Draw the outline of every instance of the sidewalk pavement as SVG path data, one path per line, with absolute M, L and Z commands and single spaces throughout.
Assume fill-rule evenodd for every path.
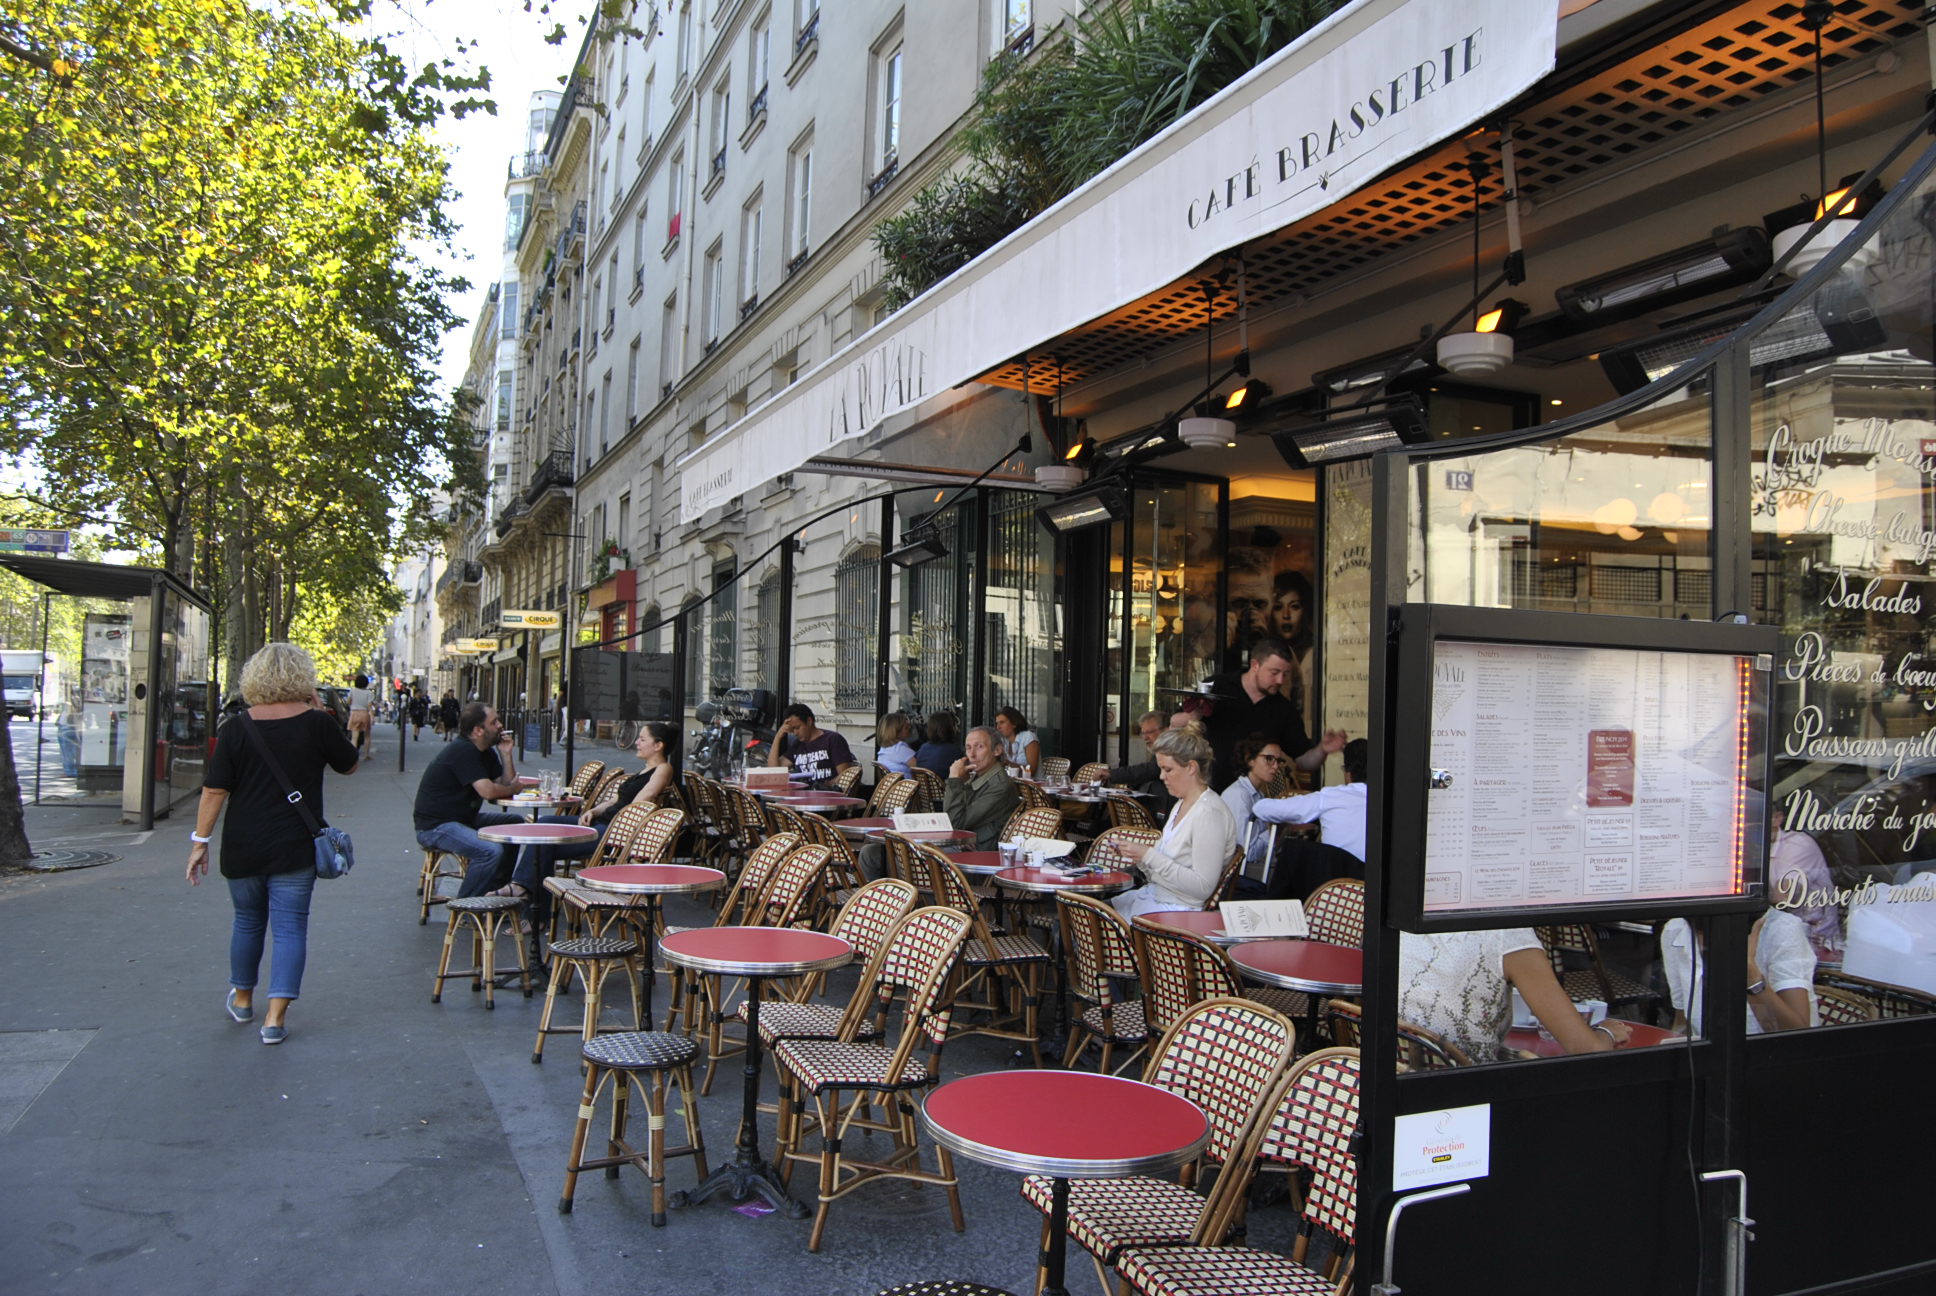
M 821 1256 L 805 1252 L 809 1221 L 739 1215 L 723 1196 L 673 1213 L 665 1229 L 650 1228 L 645 1175 L 581 1176 L 572 1215 L 556 1212 L 580 1086 L 571 1036 L 551 1037 L 542 1067 L 529 1062 L 543 995 L 501 991 L 493 1012 L 459 982 L 434 1006 L 429 994 L 443 926 L 441 909 L 419 927 L 413 889 L 420 861 L 408 815 L 418 776 L 439 747 L 432 732 L 408 744 L 400 776 L 393 728 L 353 778 L 327 778 L 327 816 L 358 842 L 355 873 L 317 885 L 303 998 L 290 1009 L 288 1042 L 270 1049 L 223 1013 L 230 907 L 219 877 L 192 889 L 183 879 L 193 801 L 143 835 L 99 811 L 29 807 L 28 828 L 37 849 L 96 848 L 122 856 L 104 867 L 0 880 L 0 1293 L 518 1293 L 689 1293 L 732 1290 L 865 1296 L 900 1282 L 947 1276 L 1029 1291 L 1041 1218 L 1019 1198 L 1017 1176 L 958 1158 L 967 1232 L 952 1233 L 942 1191 L 895 1182 L 868 1185 L 835 1203 Z M 739 1105 L 739 1065 L 729 1061 L 701 1105 L 710 1165 L 730 1159 Z M 948 1076 L 1005 1065 L 1007 1044 L 974 1037 L 949 1045 Z M 674 897 L 671 922 L 710 923 L 710 910 Z M 668 1189 L 692 1186 L 693 1164 L 685 1158 L 668 1167 Z M 816 1177 L 802 1164 L 792 1184 L 810 1203 Z M 560 768 L 560 753 L 522 769 Z M 578 759 L 617 757 L 608 743 Z M 772 1151 L 771 1117 L 762 1120 L 762 1145 Z

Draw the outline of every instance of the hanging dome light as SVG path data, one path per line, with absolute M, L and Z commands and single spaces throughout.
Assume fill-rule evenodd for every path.
M 1457 375 L 1467 377 L 1486 377 L 1496 374 L 1513 360 L 1515 353 L 1512 331 L 1527 308 L 1516 300 L 1506 299 L 1475 319 L 1473 330 L 1445 335 L 1437 344 L 1437 361 L 1441 367 Z
M 1181 419 L 1178 423 L 1178 434 L 1183 443 L 1190 448 L 1203 449 L 1225 447 L 1234 440 L 1237 428 L 1234 422 L 1225 418 L 1197 416 Z

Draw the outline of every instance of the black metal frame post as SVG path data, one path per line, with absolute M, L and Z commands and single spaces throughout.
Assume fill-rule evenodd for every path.
M 893 597 L 893 574 L 897 569 L 886 558 L 894 547 L 895 500 L 890 496 L 880 500 L 880 558 L 877 590 L 875 728 L 877 736 L 887 713 L 890 688 L 890 670 L 889 651 Z
M 796 578 L 796 558 L 799 532 L 795 531 L 784 538 L 780 550 L 778 626 L 771 628 L 771 632 L 779 637 L 774 686 L 775 695 L 782 707 L 790 703 L 794 585 Z
M 47 590 L 42 593 L 41 622 L 41 682 L 39 691 L 41 700 L 36 721 L 36 764 L 34 786 L 34 804 L 40 803 L 42 792 L 42 772 L 44 765 L 44 727 L 47 704 L 45 683 L 46 677 L 47 646 L 49 641 L 50 600 L 54 591 Z M 212 725 L 217 703 L 210 697 L 207 723 Z M 213 683 L 208 686 L 213 694 Z M 74 666 L 78 673 L 78 662 Z

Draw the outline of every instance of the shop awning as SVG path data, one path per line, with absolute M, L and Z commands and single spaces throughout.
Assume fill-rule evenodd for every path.
M 1468 127 L 1536 83 L 1554 66 L 1558 13 L 1555 0 L 1497 0 L 1483 9 L 1428 0 L 1362 0 L 1336 14 L 1232 86 L 842 350 L 682 460 L 682 520 L 693 521 L 751 488 L 877 426 L 882 420 L 1161 287 L 1210 258 L 1313 213 L 1388 168 Z

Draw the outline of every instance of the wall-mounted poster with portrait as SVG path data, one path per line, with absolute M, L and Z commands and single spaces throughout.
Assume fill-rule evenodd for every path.
M 1229 540 L 1224 669 L 1243 670 L 1254 642 L 1265 635 L 1276 638 L 1290 646 L 1294 668 L 1284 688 L 1304 713 L 1308 729 L 1318 713 L 1315 670 L 1318 617 L 1314 577 L 1316 569 L 1315 510 L 1313 501 L 1255 496 L 1232 498 Z

